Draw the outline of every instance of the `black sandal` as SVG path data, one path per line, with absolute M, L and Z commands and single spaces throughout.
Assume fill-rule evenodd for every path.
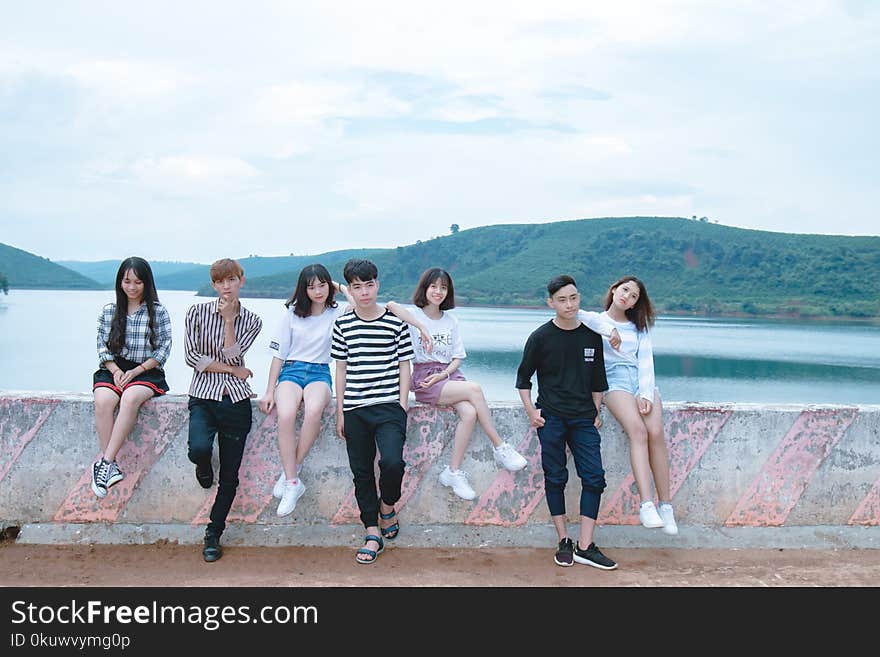
M 365 536 L 364 542 L 365 546 L 368 541 L 376 541 L 379 545 L 379 550 L 373 550 L 363 547 L 357 550 L 356 555 L 356 562 L 360 564 L 371 564 L 375 562 L 379 554 L 383 553 L 384 547 L 384 542 L 382 538 L 373 534 L 369 534 Z M 369 559 L 361 559 L 357 558 L 357 554 L 364 554 L 370 557 Z
M 380 527 L 380 531 L 383 537 L 389 540 L 394 540 L 398 535 L 400 530 L 399 523 L 395 522 L 387 527 Z M 397 514 L 396 509 L 392 509 L 391 513 L 384 514 L 380 512 L 379 514 L 381 519 L 386 520 L 394 518 Z

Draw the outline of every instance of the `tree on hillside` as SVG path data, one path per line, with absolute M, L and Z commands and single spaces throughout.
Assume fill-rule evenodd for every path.
M 455 235 L 459 232 L 460 228 L 458 224 L 457 223 L 453 223 L 450 227 L 451 234 Z
M 0 288 L 5 293 L 3 294 L 8 294 L 8 280 L 6 276 L 0 271 Z

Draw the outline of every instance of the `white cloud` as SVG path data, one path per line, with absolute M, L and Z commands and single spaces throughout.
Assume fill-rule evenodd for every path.
M 167 156 L 158 158 L 145 158 L 137 161 L 131 167 L 131 171 L 140 182 L 150 188 L 169 193 L 180 194 L 214 192 L 222 189 L 228 192 L 233 191 L 244 183 L 258 176 L 258 171 L 248 163 L 234 157 L 180 156 Z
M 28 222 L 1 219 L 6 238 L 52 257 L 78 257 L 50 250 L 78 246 L 69 238 L 40 249 L 40 226 L 79 221 L 93 255 L 101 223 L 115 216 L 134 216 L 160 224 L 166 219 L 184 234 L 209 235 L 205 221 L 248 218 L 251 229 L 240 237 L 242 253 L 289 253 L 276 237 L 279 224 L 297 232 L 297 251 L 407 243 L 445 232 L 452 220 L 466 228 L 491 223 L 620 214 L 699 214 L 744 227 L 875 234 L 880 192 L 871 177 L 880 147 L 871 118 L 880 112 L 876 67 L 880 13 L 864 3 L 826 1 L 724 4 L 690 0 L 656 2 L 532 1 L 445 2 L 213 3 L 209 14 L 190 4 L 159 0 L 138 7 L 57 2 L 48 21 L 43 7 L 21 3 L 0 25 L 0 187 L 9 216 L 30 218 Z M 229 246 L 211 235 L 201 256 L 181 251 L 167 257 L 208 260 Z M 345 229 L 367 222 L 369 231 Z M 832 221 L 845 210 L 848 222 Z M 155 247 L 187 249 L 183 243 Z

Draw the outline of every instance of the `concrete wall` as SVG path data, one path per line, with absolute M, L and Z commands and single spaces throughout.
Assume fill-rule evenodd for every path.
M 664 413 L 670 453 L 673 500 L 682 533 L 674 538 L 638 525 L 637 495 L 630 469 L 627 439 L 608 412 L 601 433 L 608 486 L 603 497 L 596 539 L 603 546 L 725 547 L 880 547 L 880 406 L 825 406 L 668 403 Z M 91 394 L 50 395 L 0 392 L 0 525 L 22 527 L 19 540 L 37 542 L 198 542 L 217 488 L 201 489 L 186 455 L 187 419 L 186 396 L 172 395 L 146 403 L 137 426 L 117 458 L 127 477 L 101 501 L 90 492 L 89 466 L 98 453 Z M 479 497 L 468 503 L 438 483 L 438 474 L 448 462 L 456 416 L 451 410 L 414 406 L 410 410 L 399 545 L 551 545 L 556 543 L 544 497 L 538 440 L 519 404 L 495 404 L 491 407 L 498 430 L 530 461 L 526 470 L 513 474 L 496 469 L 488 440 L 478 427 L 464 463 Z M 231 544 L 356 544 L 361 533 L 344 444 L 334 434 L 335 408 L 325 410 L 323 429 L 301 473 L 307 489 L 292 516 L 277 518 L 271 489 L 280 472 L 274 416 L 265 417 L 254 405 L 254 421 L 241 471 L 241 482 L 224 541 Z M 571 462 L 566 504 L 572 521 L 576 520 L 580 484 Z

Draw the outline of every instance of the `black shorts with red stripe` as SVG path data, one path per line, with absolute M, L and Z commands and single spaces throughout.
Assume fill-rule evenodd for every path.
M 93 391 L 99 388 L 108 388 L 121 397 L 123 391 L 133 386 L 144 386 L 152 390 L 155 396 L 163 395 L 170 389 L 165 379 L 164 371 L 160 368 L 152 368 L 135 377 L 121 389 L 115 383 L 111 372 L 104 368 L 100 368 L 93 374 Z M 124 372 L 139 366 L 139 364 L 117 356 L 114 361 Z

